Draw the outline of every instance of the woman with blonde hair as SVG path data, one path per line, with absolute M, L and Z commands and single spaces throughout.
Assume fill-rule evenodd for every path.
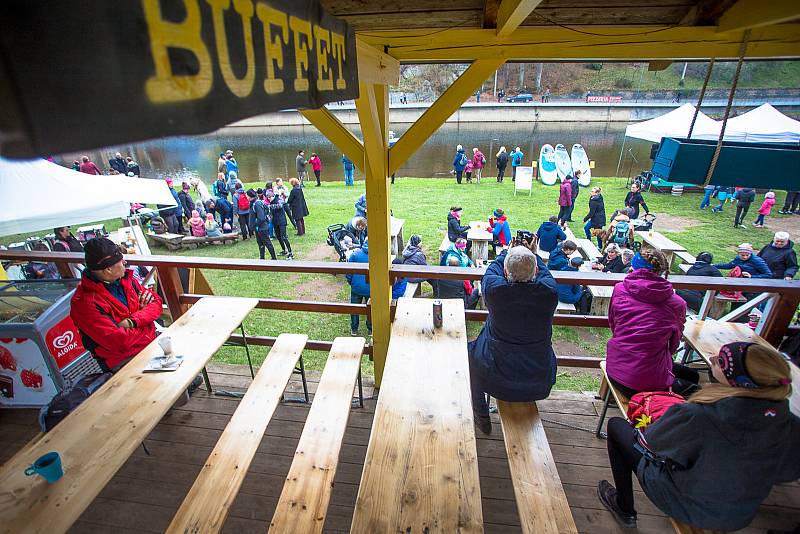
M 791 413 L 788 399 L 792 390 L 789 365 L 782 355 L 770 346 L 753 343 L 736 342 L 722 346 L 718 356 L 711 361 L 711 372 L 718 383 L 707 386 L 684 403 L 673 406 L 642 433 L 620 418 L 612 418 L 608 424 L 608 452 L 616 488 L 604 479 L 598 484 L 598 496 L 604 505 L 624 527 L 636 527 L 636 517 L 633 498 L 632 473 L 636 475 L 646 495 L 663 513 L 695 528 L 727 532 L 745 528 L 753 519 L 774 485 L 800 479 L 800 463 L 796 456 L 800 446 L 800 419 Z

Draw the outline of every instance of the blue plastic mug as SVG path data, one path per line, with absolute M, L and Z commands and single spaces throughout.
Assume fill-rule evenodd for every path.
M 60 479 L 63 475 L 63 471 L 60 456 L 57 452 L 49 452 L 39 458 L 30 466 L 25 470 L 25 475 L 30 476 L 37 474 L 46 479 L 48 483 L 53 483 Z

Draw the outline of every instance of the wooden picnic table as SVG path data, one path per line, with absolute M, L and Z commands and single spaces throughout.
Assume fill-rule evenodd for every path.
M 483 532 L 483 523 L 475 436 L 473 425 L 463 301 L 459 299 L 443 299 L 443 329 L 433 329 L 431 299 L 399 298 L 380 394 L 377 404 L 350 532 Z
M 404 248 L 403 229 L 404 223 L 404 219 L 396 218 L 392 216 L 390 220 L 391 253 L 397 255 L 401 253 Z
M 607 315 L 614 287 L 612 286 L 601 286 L 592 285 L 587 286 L 592 296 L 592 302 L 590 312 L 591 315 Z M 591 262 L 586 262 L 578 269 L 582 272 L 601 272 L 591 269 Z
M 732 342 L 749 342 L 758 343 L 769 347 L 773 347 L 765 339 L 758 335 L 749 327 L 745 324 L 710 320 L 704 321 L 696 320 L 687 322 L 684 328 L 683 336 L 688 348 L 697 352 L 706 363 L 710 366 L 711 359 L 717 357 L 722 346 Z M 790 398 L 790 407 L 793 413 L 800 415 L 800 369 L 790 361 L 789 363 L 792 381 L 792 394 Z
M 661 251 L 666 257 L 668 267 L 672 262 L 674 252 L 682 252 L 686 251 L 686 248 L 679 244 L 674 242 L 658 232 L 642 231 L 637 231 L 636 233 L 643 241 L 648 246 Z
M 3 533 L 40 532 L 49 534 L 67 531 L 191 383 L 212 356 L 259 301 L 253 298 L 203 297 L 163 333 L 170 336 L 175 353 L 184 355 L 184 361 L 175 372 L 147 373 L 141 372 L 153 356 L 163 354 L 157 342 L 153 341 L 78 408 L 49 432 L 31 441 L 0 469 L 0 529 Z M 24 470 L 41 456 L 52 451 L 59 452 L 65 475 L 52 485 L 39 476 L 25 476 Z
M 470 224 L 470 229 L 467 234 L 467 239 L 472 242 L 472 254 L 473 260 L 481 260 L 488 261 L 488 244 L 493 241 L 493 236 L 491 232 L 487 231 L 488 223 L 480 221 L 472 221 Z

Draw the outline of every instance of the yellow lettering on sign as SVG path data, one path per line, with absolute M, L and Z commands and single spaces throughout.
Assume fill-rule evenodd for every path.
M 333 81 L 330 70 L 329 61 L 329 55 L 331 51 L 331 32 L 328 30 L 318 25 L 314 25 L 313 29 L 315 41 L 318 74 L 317 79 L 317 89 L 321 91 L 333 91 Z
M 344 35 L 335 32 L 331 32 L 331 43 L 333 55 L 336 59 L 338 66 L 338 72 L 336 80 L 336 89 L 347 89 L 347 84 L 343 74 L 343 63 L 346 58 L 345 40 Z
M 207 95 L 212 87 L 213 79 L 212 63 L 208 50 L 201 37 L 201 18 L 197 0 L 184 0 L 186 18 L 180 24 L 163 20 L 159 0 L 141 0 L 150 41 L 150 46 L 155 68 L 155 75 L 146 80 L 145 89 L 148 99 L 154 103 L 163 103 L 199 99 Z M 194 54 L 199 66 L 197 74 L 185 75 L 177 75 L 173 74 L 168 52 L 169 47 L 186 50 Z
M 283 46 L 289 44 L 289 35 L 288 18 L 286 14 L 274 8 L 259 2 L 256 6 L 256 13 L 263 26 L 266 57 L 267 75 L 264 81 L 264 89 L 267 94 L 276 94 L 284 91 L 284 81 L 275 76 L 276 67 L 283 70 L 284 61 Z M 282 32 L 273 36 L 271 26 L 278 26 Z
M 289 21 L 289 25 L 294 35 L 294 40 L 296 71 L 296 78 L 294 81 L 294 87 L 295 91 L 308 91 L 309 87 L 308 75 L 309 49 L 312 44 L 311 27 L 311 23 L 291 15 Z M 301 34 L 306 35 L 307 39 L 305 42 L 301 41 Z
M 230 8 L 231 0 L 206 0 L 211 7 L 217 54 L 223 78 L 232 93 L 241 98 L 249 96 L 253 89 L 255 77 L 255 68 L 251 22 L 254 12 L 254 6 L 251 0 L 233 0 L 234 9 L 239 15 L 242 21 L 243 37 L 247 65 L 245 74 L 243 78 L 237 78 L 232 70 L 224 19 L 224 12 Z

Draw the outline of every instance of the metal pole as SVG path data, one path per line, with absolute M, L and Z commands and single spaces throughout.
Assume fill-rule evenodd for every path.
M 494 80 L 493 95 L 496 99 L 497 95 L 497 83 L 498 71 L 496 70 L 494 76 Z

